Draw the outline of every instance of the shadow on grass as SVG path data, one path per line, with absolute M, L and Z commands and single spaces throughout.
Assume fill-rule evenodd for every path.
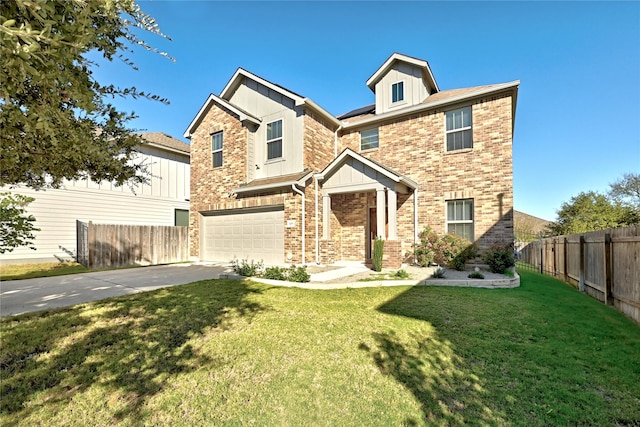
M 377 333 L 371 335 L 375 343 L 371 346 L 361 343 L 359 348 L 368 353 L 381 373 L 392 378 L 413 394 L 420 405 L 423 416 L 422 420 L 408 418 L 403 421 L 403 425 L 413 426 L 422 425 L 461 425 L 471 424 L 494 425 L 507 424 L 501 412 L 489 405 L 488 394 L 481 379 L 470 370 L 463 359 L 457 355 L 451 342 L 447 338 L 442 338 L 430 322 L 428 327 L 423 327 L 408 333 L 404 331 Z M 426 308 L 420 302 L 429 288 L 414 287 L 378 308 L 382 312 L 425 320 L 422 314 Z
M 202 354 L 196 347 L 204 343 L 196 338 L 205 334 L 209 336 L 248 322 L 265 308 L 253 300 L 252 295 L 261 292 L 248 282 L 227 280 L 199 282 L 138 295 L 117 298 L 67 309 L 20 316 L 2 321 L 2 352 L 0 356 L 2 402 L 0 413 L 22 418 L 45 401 L 55 414 L 55 403 L 68 401 L 75 395 L 97 385 L 118 398 L 114 405 L 114 419 L 135 419 L 143 415 L 143 404 L 150 397 L 162 390 L 167 381 L 181 373 L 220 362 Z
M 427 424 L 461 425 L 465 424 L 512 425 L 638 425 L 640 414 L 637 374 L 640 368 L 640 335 L 637 326 L 611 308 L 598 303 L 561 282 L 535 273 L 522 272 L 520 288 L 501 290 L 413 287 L 377 308 L 384 313 L 424 321 L 419 332 L 399 330 L 392 333 L 373 333 L 374 345 L 359 347 L 368 352 L 380 372 L 390 377 L 410 391 L 421 404 L 424 420 L 404 420 L 408 425 Z

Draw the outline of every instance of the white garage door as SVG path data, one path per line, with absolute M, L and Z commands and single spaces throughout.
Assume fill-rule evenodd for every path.
M 229 262 L 235 258 L 259 261 L 263 260 L 265 264 L 282 264 L 284 260 L 284 207 L 280 207 L 267 210 L 219 212 L 201 216 L 201 250 L 200 259 L 207 261 L 222 261 Z

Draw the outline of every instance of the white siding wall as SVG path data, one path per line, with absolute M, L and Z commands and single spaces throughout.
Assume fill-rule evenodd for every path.
M 42 230 L 36 233 L 35 251 L 25 247 L 17 248 L 12 252 L 0 255 L 0 263 L 4 264 L 26 262 L 54 262 L 58 259 L 71 259 L 76 250 L 76 220 L 115 224 L 160 225 L 174 225 L 174 209 L 189 209 L 189 190 L 190 172 L 189 157 L 183 154 L 173 153 L 151 147 L 144 147 L 141 159 L 148 163 L 153 176 L 149 184 L 135 188 L 135 195 L 128 186 L 118 187 L 110 183 L 97 183 L 90 181 L 69 181 L 64 184 L 63 188 L 37 191 L 21 186 L 10 190 L 6 188 L 0 190 L 21 194 L 35 198 L 28 208 L 29 213 L 36 217 L 36 226 Z
M 418 104 L 425 100 L 429 94 L 428 90 L 423 81 L 421 69 L 406 63 L 397 62 L 382 78 L 375 86 L 376 102 L 376 114 L 381 114 L 399 108 L 405 108 L 409 106 Z M 391 91 L 392 85 L 400 81 L 404 81 L 404 99 L 402 102 L 392 103 Z
M 255 133 L 253 164 L 247 165 L 255 167 L 256 163 L 260 168 L 255 170 L 254 179 L 266 178 L 298 172 L 303 169 L 303 152 L 302 148 L 303 128 L 304 124 L 302 115 L 293 100 L 278 93 L 252 80 L 245 78 L 243 84 L 239 86 L 229 101 L 244 110 L 249 112 L 263 120 Z M 283 119 L 283 155 L 281 159 L 267 161 L 266 130 L 267 124 L 280 119 Z

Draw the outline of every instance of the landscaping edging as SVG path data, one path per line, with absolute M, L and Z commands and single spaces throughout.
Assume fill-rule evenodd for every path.
M 492 289 L 520 287 L 520 276 L 514 272 L 514 277 L 506 279 L 439 279 L 429 278 L 421 281 L 420 284 L 427 286 L 453 286 L 464 287 L 487 288 Z

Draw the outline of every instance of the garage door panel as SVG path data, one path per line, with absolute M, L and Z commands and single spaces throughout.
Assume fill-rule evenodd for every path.
M 284 260 L 284 212 L 282 206 L 278 209 L 269 211 L 243 212 L 221 215 L 202 216 L 201 225 L 201 259 L 211 261 L 230 261 L 234 258 L 253 260 L 257 261 L 262 260 L 268 264 L 281 264 Z

